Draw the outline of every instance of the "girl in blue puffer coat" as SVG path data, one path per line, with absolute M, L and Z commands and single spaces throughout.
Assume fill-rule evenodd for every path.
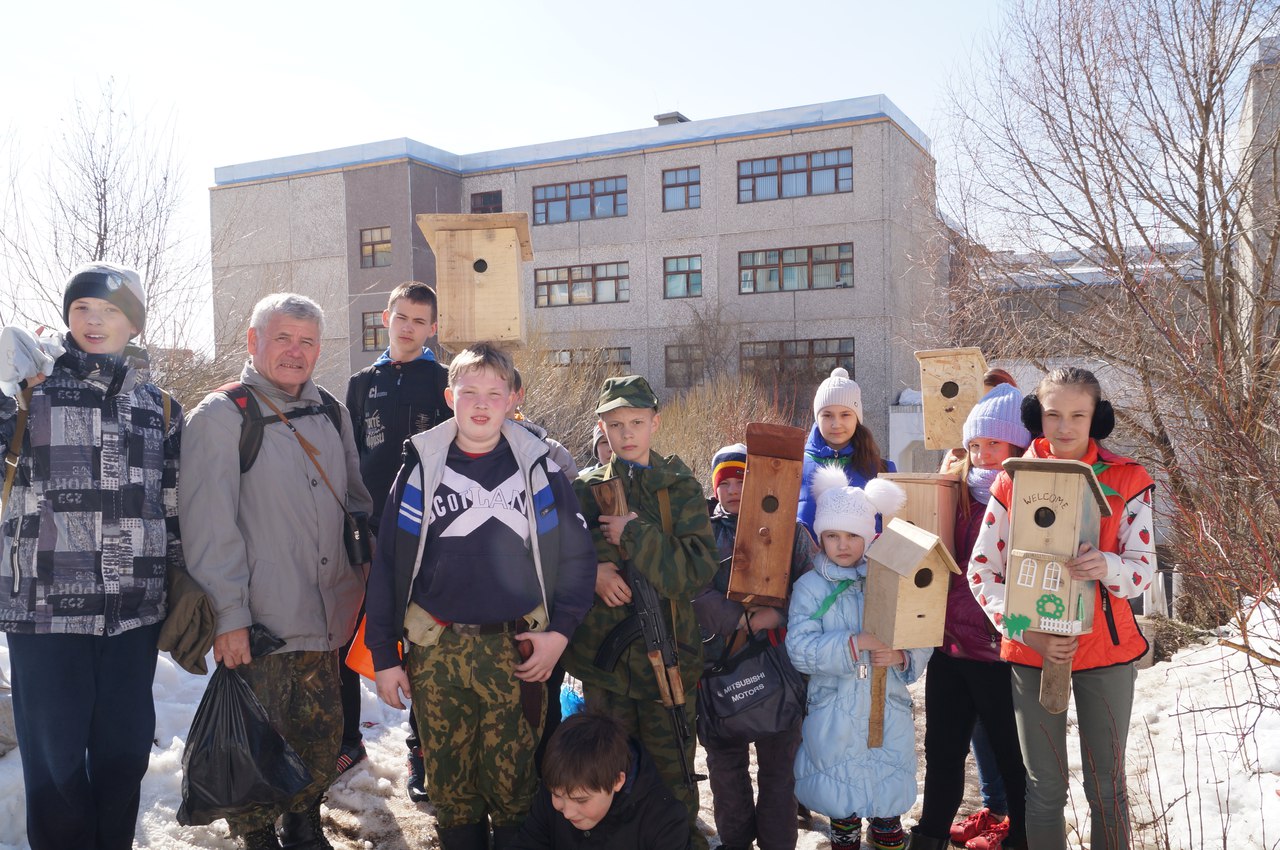
M 797 580 L 790 603 L 786 647 L 796 669 L 810 675 L 807 716 L 802 726 L 802 743 L 795 762 L 796 796 L 802 804 L 831 818 L 832 848 L 860 848 L 862 817 L 870 818 L 868 845 L 875 848 L 902 848 L 904 840 L 900 817 L 914 805 L 917 786 L 912 701 L 906 687 L 921 675 L 932 649 L 896 651 L 862 629 L 866 569 L 865 548 L 875 536 L 877 512 L 887 517 L 904 507 L 906 494 L 898 485 L 879 479 L 868 481 L 864 489 L 845 486 L 844 473 L 838 469 L 819 469 L 814 477 L 815 513 L 814 525 L 823 553 L 814 557 L 814 569 Z M 883 746 L 872 750 L 867 745 L 871 697 L 871 667 L 887 667 Z

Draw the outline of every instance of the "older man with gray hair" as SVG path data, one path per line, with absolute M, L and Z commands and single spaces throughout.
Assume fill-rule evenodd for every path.
M 179 504 L 189 571 L 211 597 L 217 617 L 214 659 L 240 672 L 266 708 L 272 722 L 307 764 L 315 781 L 290 801 L 261 806 L 228 821 L 245 848 L 330 848 L 321 828 L 320 797 L 335 777 L 341 730 L 338 649 L 351 637 L 363 595 L 367 564 L 350 564 L 343 541 L 344 510 L 368 512 L 373 505 L 360 476 L 358 457 L 346 409 L 311 379 L 322 347 L 323 311 L 312 299 L 289 293 L 266 296 L 253 309 L 247 337 L 249 358 L 238 381 L 208 395 L 191 413 L 186 422 Z M 250 625 L 259 624 L 286 642 L 280 650 L 256 657 L 250 653 Z

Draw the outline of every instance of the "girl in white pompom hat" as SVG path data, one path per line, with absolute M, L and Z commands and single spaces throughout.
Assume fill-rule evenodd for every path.
M 861 489 L 847 486 L 842 469 L 821 468 L 814 475 L 815 510 L 814 527 L 822 547 L 812 570 L 796 581 L 790 602 L 786 648 L 795 668 L 809 676 L 808 709 L 802 728 L 802 743 L 795 762 L 796 798 L 804 805 L 831 818 L 831 848 L 860 848 L 862 839 L 862 818 L 869 818 L 867 846 L 877 848 L 902 848 L 904 840 L 900 817 L 916 803 L 915 733 L 908 685 L 921 675 L 932 650 L 894 650 L 863 629 L 866 568 L 865 549 L 876 536 L 877 515 L 891 516 L 905 506 L 906 492 L 890 481 L 872 479 Z M 871 667 L 887 667 L 883 746 L 867 747 L 871 700 Z

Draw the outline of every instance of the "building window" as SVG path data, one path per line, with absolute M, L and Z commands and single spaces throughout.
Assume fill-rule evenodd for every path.
M 471 194 L 471 214 L 477 214 L 502 213 L 502 191 L 490 191 Z
M 852 192 L 851 147 L 842 149 L 738 161 L 738 202 L 743 203 L 816 195 Z
M 622 374 L 629 373 L 631 365 L 631 347 L 612 347 L 599 349 L 565 349 L 546 352 L 546 363 L 556 367 L 563 367 L 587 365 L 593 366 L 600 365 L 607 366 L 611 372 Z
M 668 170 L 663 171 L 663 211 L 669 211 L 700 208 L 700 167 L 696 167 Z
M 853 247 L 851 242 L 831 245 L 739 252 L 740 292 L 745 294 L 814 289 L 849 288 L 853 287 Z
M 702 297 L 702 275 L 701 256 L 664 257 L 664 298 Z
M 383 351 L 389 346 L 389 336 L 388 329 L 383 326 L 382 312 L 362 312 L 362 335 L 364 351 Z
M 593 180 L 533 187 L 534 225 L 552 224 L 571 221 L 627 216 L 627 177 L 618 176 Z
M 1037 562 L 1032 558 L 1028 557 L 1023 559 L 1021 563 L 1017 583 L 1020 587 L 1034 587 L 1036 578 L 1037 566 Z
M 623 262 L 540 269 L 535 269 L 535 307 L 548 307 L 598 303 L 623 302 L 629 301 L 629 263 Z
M 363 269 L 390 266 L 392 261 L 391 248 L 391 227 L 360 229 L 361 256 L 360 267 Z
M 705 372 L 705 361 L 702 347 L 697 345 L 678 344 L 665 346 L 665 385 L 669 388 L 685 388 L 701 382 Z
M 853 337 L 804 339 L 740 343 L 740 367 L 743 372 L 749 372 L 764 380 L 781 378 L 787 376 L 800 379 L 828 375 L 836 367 L 844 367 L 852 378 L 855 374 L 855 341 Z
M 1062 565 L 1056 562 L 1051 562 L 1046 565 L 1042 586 L 1042 590 L 1057 592 L 1061 590 L 1062 580 Z

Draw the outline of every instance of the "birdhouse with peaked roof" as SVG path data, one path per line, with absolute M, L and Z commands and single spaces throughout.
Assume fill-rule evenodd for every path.
M 416 220 L 436 258 L 436 287 L 438 303 L 439 339 L 445 346 L 456 349 L 481 340 L 505 341 L 520 344 L 525 342 L 525 299 L 521 297 L 522 263 L 533 259 L 527 212 L 482 214 L 418 214 Z
M 947 449 L 963 445 L 963 424 L 970 411 L 985 393 L 983 379 L 988 367 L 979 348 L 954 348 L 914 352 L 919 365 L 924 419 L 925 446 L 929 449 Z
M 1010 535 L 1005 573 L 1006 599 L 1002 627 L 1008 636 L 1019 641 L 1026 630 L 1061 635 L 1079 635 L 1092 631 L 1097 591 L 1096 580 L 1074 580 L 1063 566 L 1076 555 L 1082 542 L 1098 545 L 1101 518 L 1112 513 L 1092 468 L 1081 461 L 1059 459 L 1011 458 L 1002 464 L 1013 480 L 1010 512 Z
M 941 645 L 951 575 L 960 573 L 960 569 L 939 536 L 898 516 L 891 520 L 867 551 L 867 572 L 863 627 L 894 649 L 910 649 L 932 647 Z

